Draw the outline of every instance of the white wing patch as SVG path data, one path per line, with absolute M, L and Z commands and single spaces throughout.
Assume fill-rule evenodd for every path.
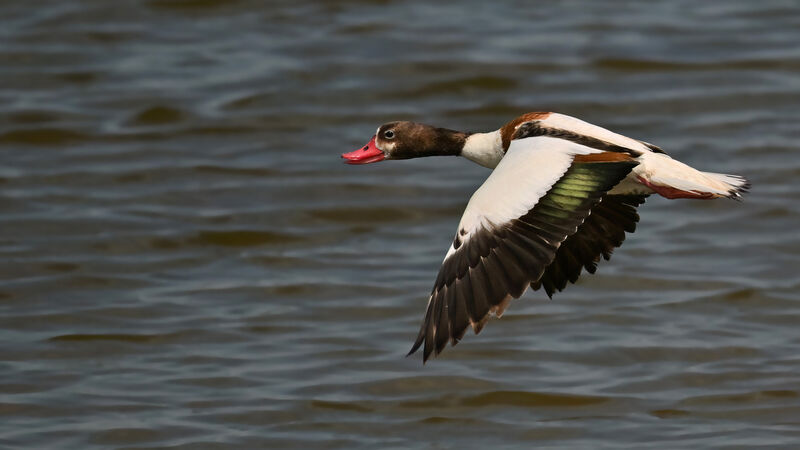
M 637 159 L 641 164 L 633 169 L 631 176 L 640 177 L 656 185 L 665 186 L 686 191 L 701 193 L 709 193 L 721 196 L 729 196 L 746 186 L 748 181 L 739 176 L 706 172 L 702 172 L 688 165 L 663 154 L 652 153 L 642 155 Z
M 464 229 L 467 234 L 461 234 L 460 239 L 465 243 L 479 227 L 491 229 L 494 224 L 501 224 L 523 216 L 535 206 L 538 202 L 564 174 L 572 164 L 574 155 L 597 153 L 602 151 L 561 139 L 544 136 L 537 136 L 512 141 L 505 156 L 483 184 L 472 196 L 460 221 L 457 233 Z M 457 250 L 452 244 L 445 256 L 445 260 Z

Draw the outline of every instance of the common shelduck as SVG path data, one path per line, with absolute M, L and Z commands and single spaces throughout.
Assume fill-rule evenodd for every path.
M 699 171 L 670 157 L 657 146 L 624 136 L 564 114 L 548 112 L 534 112 L 519 116 L 497 130 L 485 133 L 462 132 L 406 121 L 383 124 L 364 147 L 341 156 L 351 165 L 441 155 L 461 156 L 494 170 L 469 201 L 431 292 L 422 326 L 409 355 L 424 345 L 423 361 L 443 350 L 448 342 L 456 346 L 470 324 L 477 335 L 491 315 L 501 316 L 512 298 L 519 298 L 529 286 L 535 289 L 543 288 L 550 297 L 578 279 L 583 268 L 593 274 L 601 257 L 608 260 L 614 248 L 621 245 L 627 232 L 633 232 L 639 218 L 636 209 L 648 195 L 655 193 L 667 198 L 711 199 L 723 197 L 738 199 L 749 187 L 749 182 L 740 176 Z

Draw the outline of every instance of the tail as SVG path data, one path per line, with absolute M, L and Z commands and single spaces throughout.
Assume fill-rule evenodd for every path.
M 736 200 L 742 200 L 742 196 L 749 191 L 751 185 L 748 179 L 742 176 L 736 175 L 707 172 L 702 172 L 700 173 L 721 187 L 720 191 L 718 191 L 722 196 Z
M 650 153 L 639 156 L 640 165 L 635 168 L 633 172 L 639 182 L 650 188 L 661 196 L 672 199 L 680 198 L 709 199 L 725 197 L 741 201 L 743 194 L 749 190 L 750 182 L 742 176 L 699 171 L 664 154 Z

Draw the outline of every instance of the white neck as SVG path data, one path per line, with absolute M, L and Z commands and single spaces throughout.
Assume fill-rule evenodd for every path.
M 467 137 L 464 146 L 460 155 L 476 163 L 485 167 L 492 168 L 496 167 L 504 155 L 500 130 L 486 133 L 476 133 Z

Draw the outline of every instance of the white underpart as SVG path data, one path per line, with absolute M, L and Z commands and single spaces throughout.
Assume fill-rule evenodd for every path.
M 649 195 L 655 192 L 649 187 L 643 184 L 637 178 L 632 170 L 631 173 L 610 190 L 607 194 L 616 195 Z
M 460 155 L 476 163 L 485 167 L 492 168 L 496 167 L 504 155 L 500 130 L 486 133 L 476 133 L 467 137 Z
M 547 117 L 540 121 L 541 125 L 547 127 L 571 131 L 575 133 L 591 137 L 636 151 L 641 151 L 649 154 L 653 151 L 640 141 L 613 132 L 609 130 L 567 115 L 556 113 L 552 113 Z
M 641 163 L 634 168 L 626 180 L 633 179 L 638 183 L 638 178 L 642 178 L 655 185 L 664 186 L 691 192 L 701 193 L 709 193 L 721 196 L 728 196 L 746 184 L 746 180 L 738 176 L 700 171 L 672 158 L 665 154 L 655 153 L 644 153 L 636 159 Z M 620 192 L 625 186 L 621 183 L 609 192 L 613 194 L 631 192 Z
M 472 196 L 466 208 L 459 224 L 458 230 L 465 229 L 468 233 L 461 238 L 465 243 L 480 227 L 490 229 L 494 225 L 500 225 L 527 214 L 563 175 L 572 164 L 574 155 L 597 153 L 602 151 L 561 139 L 543 136 L 538 136 L 512 141 L 506 154 L 483 184 Z M 455 248 L 451 245 L 445 259 L 455 252 Z

